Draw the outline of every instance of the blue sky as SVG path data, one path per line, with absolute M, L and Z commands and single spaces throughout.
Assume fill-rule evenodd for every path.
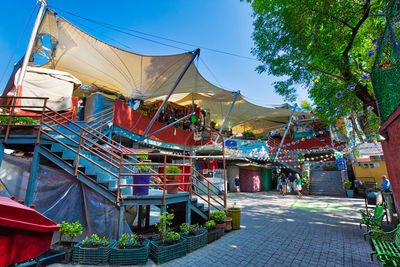
M 236 0 L 193 0 L 147 1 L 129 0 L 113 1 L 99 0 L 95 1 L 73 0 L 48 0 L 49 6 L 54 8 L 61 15 L 77 26 L 96 37 L 114 45 L 138 53 L 153 55 L 168 54 L 174 54 L 193 50 L 199 46 L 220 50 L 253 58 L 250 52 L 253 45 L 251 35 L 253 30 L 250 4 Z M 238 90 L 252 102 L 259 105 L 268 106 L 281 104 L 284 99 L 275 93 L 272 85 L 278 78 L 264 74 L 260 75 L 255 71 L 258 61 L 229 56 L 202 49 L 198 66 L 203 76 L 215 85 L 234 91 Z M 0 80 L 5 70 L 5 74 L 0 84 L 0 92 L 4 89 L 14 63 L 24 55 L 36 14 L 31 19 L 8 68 L 6 67 L 11 57 L 32 12 L 36 4 L 36 0 L 3 1 L 0 13 Z M 146 36 L 141 36 L 183 49 L 178 49 L 154 43 L 127 35 L 75 17 L 55 8 L 62 9 L 81 16 L 98 21 L 154 35 L 188 43 L 195 44 L 195 46 L 188 46 Z M 298 102 L 306 98 L 305 90 L 300 90 Z

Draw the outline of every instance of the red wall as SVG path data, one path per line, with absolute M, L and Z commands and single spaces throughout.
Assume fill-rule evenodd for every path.
M 117 98 L 115 102 L 114 117 L 114 124 L 124 129 L 140 135 L 142 135 L 152 119 L 134 110 Z M 151 135 L 151 139 L 175 144 L 184 145 L 185 140 L 192 132 L 183 130 L 176 128 L 172 126 L 152 136 Z M 162 128 L 166 125 L 157 121 L 155 121 L 148 133 L 150 134 L 155 131 Z M 193 146 L 193 135 L 187 141 L 187 146 Z
M 390 182 L 392 187 L 394 197 L 396 202 L 399 203 L 400 199 L 400 155 L 399 157 L 400 149 L 400 106 L 397 109 L 380 128 L 380 134 L 385 137 L 386 141 L 382 141 L 382 146 L 383 150 L 388 173 Z

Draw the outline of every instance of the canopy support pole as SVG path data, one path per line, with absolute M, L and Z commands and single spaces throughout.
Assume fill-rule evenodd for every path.
M 40 25 L 42 16 L 46 5 L 46 0 L 39 0 L 41 3 L 41 5 L 36 18 L 30 38 L 24 57 L 20 72 L 17 80 L 16 87 L 15 96 L 19 96 L 21 92 L 23 79 L 25 75 L 28 63 L 32 52 L 35 39 Z
M 294 106 L 294 107 L 291 114 L 287 125 L 285 130 L 284 135 L 279 146 L 277 153 L 275 156 L 275 159 L 279 157 L 278 156 L 279 154 L 284 141 L 289 128 L 291 122 L 295 111 L 297 107 L 297 102 Z
M 172 123 L 171 123 L 160 129 L 155 131 L 152 133 L 144 137 L 143 140 L 148 138 L 172 126 L 183 120 L 184 120 L 189 117 L 195 114 L 195 112 L 193 112 L 183 117 Z
M 219 134 L 215 141 L 215 143 L 217 142 L 220 136 L 221 135 L 225 125 L 231 112 L 233 108 L 237 98 L 240 93 L 240 91 L 239 89 L 236 93 L 230 108 L 226 116 L 219 132 Z
M 146 129 L 142 136 L 143 138 L 146 137 L 147 134 L 153 124 L 158 117 L 161 111 L 176 88 L 191 64 L 194 60 L 200 53 L 200 49 L 196 49 L 193 53 L 191 58 L 181 73 L 178 78 L 175 82 L 166 98 L 164 100 L 162 104 L 159 108 L 149 124 Z

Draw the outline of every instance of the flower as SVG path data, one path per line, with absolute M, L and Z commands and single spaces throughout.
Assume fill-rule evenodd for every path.
M 343 95 L 343 93 L 339 91 L 336 95 L 337 98 L 341 98 Z
M 347 89 L 352 90 L 356 89 L 355 88 L 355 86 L 351 85 L 347 87 Z
M 326 101 L 326 104 L 332 104 L 332 102 L 333 101 L 330 100 Z
M 358 117 L 359 116 L 362 116 L 363 114 L 363 112 L 357 112 Z
M 315 107 L 319 110 L 323 108 L 320 106 Z
M 372 57 L 374 55 L 374 51 L 372 50 L 370 51 L 369 52 L 369 57 Z

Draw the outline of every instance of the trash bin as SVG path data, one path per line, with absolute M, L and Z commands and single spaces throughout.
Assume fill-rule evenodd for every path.
M 52 221 L 33 209 L 33 206 L 27 207 L 6 197 L 0 197 L 0 266 L 3 266 L 13 264 L 33 258 L 38 256 L 50 248 L 53 232 L 58 231 L 60 227 L 56 223 Z

